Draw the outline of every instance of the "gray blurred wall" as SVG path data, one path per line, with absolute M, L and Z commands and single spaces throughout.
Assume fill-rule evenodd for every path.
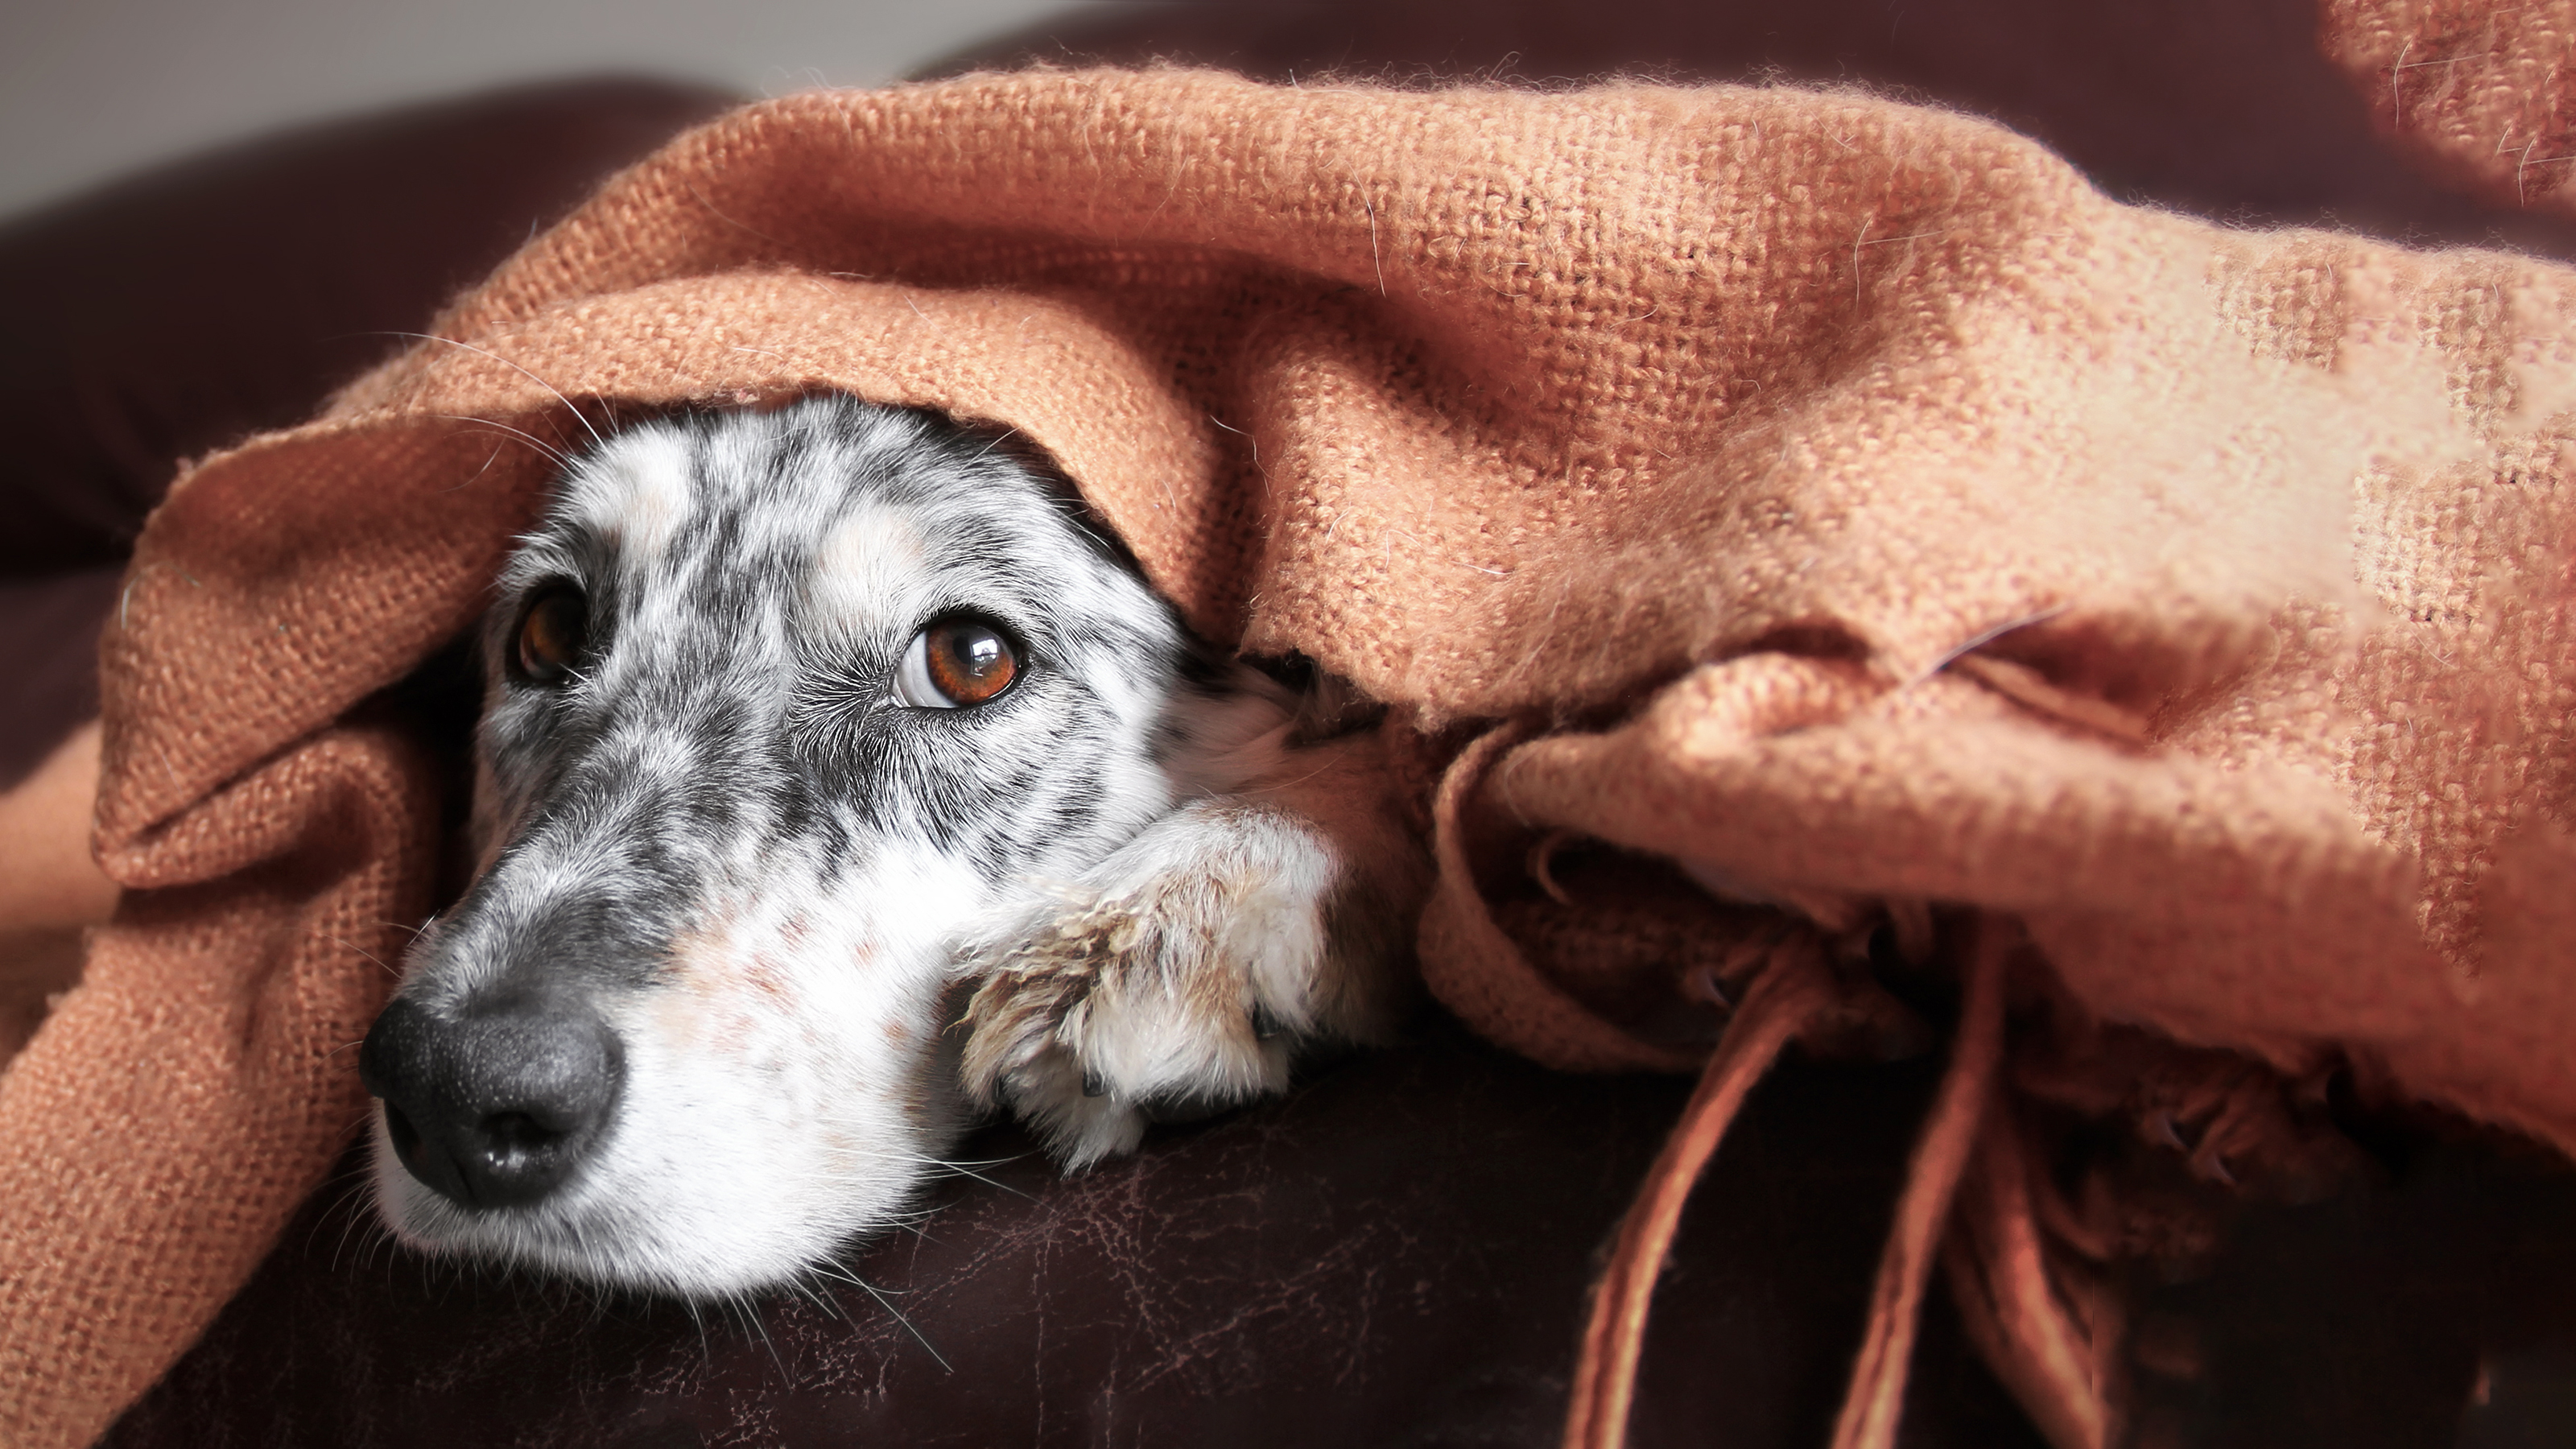
M 299 122 L 548 77 L 616 72 L 702 81 L 760 97 L 818 86 L 879 84 L 979 39 L 1078 8 L 1064 0 L 949 0 L 934 6 L 881 0 L 307 0 L 0 0 L 0 220 L 129 171 Z

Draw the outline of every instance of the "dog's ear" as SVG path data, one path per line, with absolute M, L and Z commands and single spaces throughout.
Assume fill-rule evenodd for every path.
M 1345 677 L 1328 671 L 1301 651 L 1293 650 L 1278 656 L 1244 656 L 1244 661 L 1295 693 L 1298 702 L 1288 742 L 1293 747 L 1303 747 L 1372 728 L 1384 718 L 1387 708 Z

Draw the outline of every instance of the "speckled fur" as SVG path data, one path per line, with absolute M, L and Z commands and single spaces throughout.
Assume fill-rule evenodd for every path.
M 604 1013 L 622 1045 L 626 1081 L 613 1123 L 567 1185 L 531 1206 L 467 1209 L 414 1182 L 378 1128 L 378 1199 L 399 1236 L 432 1248 L 691 1296 L 726 1295 L 789 1279 L 902 1212 L 979 1105 L 1015 1108 L 1071 1166 L 1134 1147 L 1153 1114 L 1202 1111 L 1278 1091 L 1303 1046 L 1382 1037 L 1399 1000 L 1397 932 L 1426 874 L 1369 768 L 1372 735 L 1293 745 L 1296 694 L 1192 638 L 1042 469 L 985 436 L 925 415 L 821 397 L 780 409 L 677 416 L 620 432 L 572 465 L 547 515 L 504 568 L 488 627 L 476 808 L 481 872 L 464 901 L 420 937 L 399 991 L 438 1011 L 512 992 L 570 993 Z M 905 707 L 888 683 L 907 644 L 929 619 L 963 607 L 1000 622 L 1025 650 L 1021 679 L 989 705 L 949 710 Z M 571 584 L 590 600 L 590 641 L 569 683 L 535 688 L 504 668 L 531 592 Z

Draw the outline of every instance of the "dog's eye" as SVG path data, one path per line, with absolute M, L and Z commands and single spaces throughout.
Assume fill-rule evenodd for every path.
M 901 703 L 918 708 L 963 708 L 984 704 L 1002 694 L 1019 675 L 1019 659 L 1009 640 L 992 627 L 974 618 L 954 617 L 933 622 L 913 639 L 896 675 L 895 692 Z
M 543 589 L 532 597 L 523 614 L 512 659 L 515 676 L 524 682 L 544 686 L 556 685 L 569 678 L 586 642 L 588 628 L 587 603 L 579 591 L 569 585 L 559 584 Z

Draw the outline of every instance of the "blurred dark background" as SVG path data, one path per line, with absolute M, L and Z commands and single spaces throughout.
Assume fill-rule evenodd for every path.
M 76 4 L 15 0 L 0 7 L 0 218 L 16 215 L 134 170 L 299 124 L 570 76 L 629 75 L 758 96 L 820 85 L 875 85 L 1006 28 L 1075 9 L 1078 0 L 947 0 L 933 6 L 886 0 L 765 0 L 758 4 L 712 5 L 686 0 L 81 0 Z

